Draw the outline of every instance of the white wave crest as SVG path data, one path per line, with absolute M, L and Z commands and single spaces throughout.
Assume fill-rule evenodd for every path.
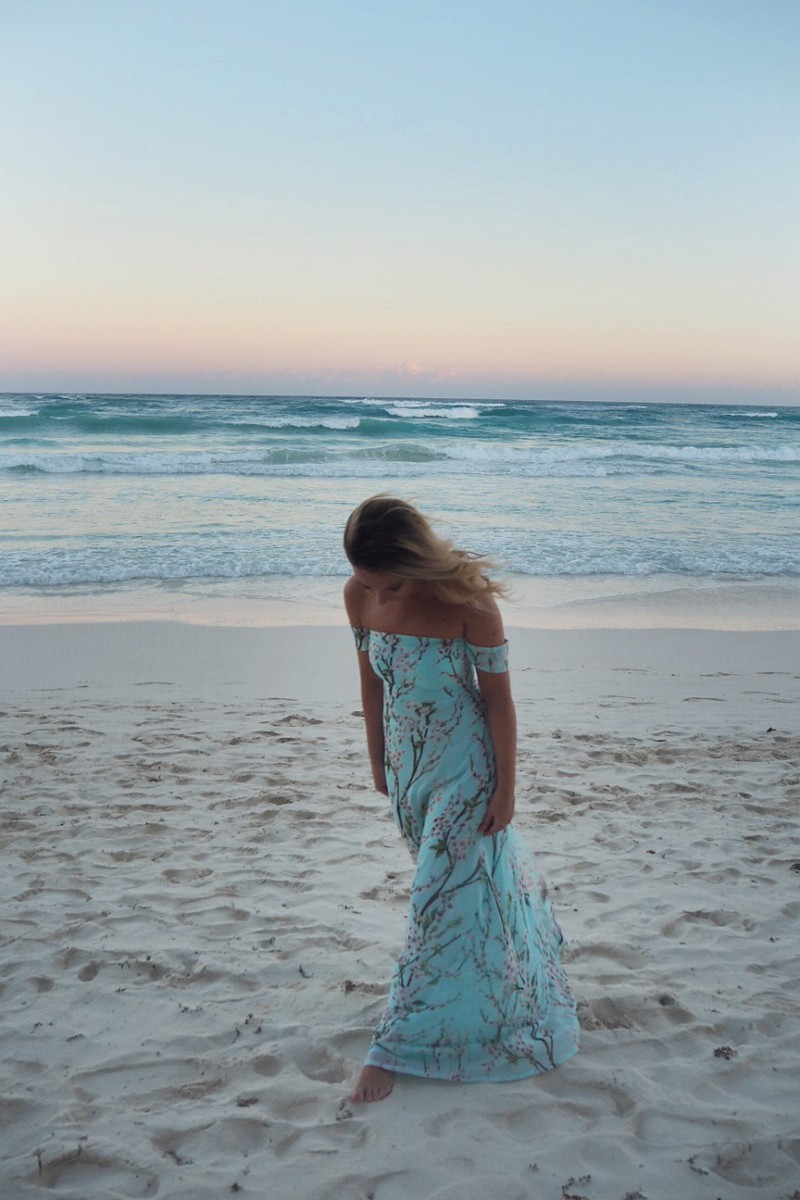
M 791 464 L 800 462 L 800 447 L 704 447 L 630 443 L 597 443 L 590 445 L 531 446 L 527 444 L 506 445 L 499 442 L 459 441 L 427 445 L 428 454 L 407 456 L 409 444 L 380 441 L 343 454 L 332 446 L 292 454 L 277 446 L 235 451 L 117 451 L 65 454 L 40 452 L 0 454 L 0 471 L 25 470 L 54 474 L 165 475 L 210 474 L 342 477 L 346 476 L 446 474 L 460 470 L 485 475 L 499 472 L 526 477 L 588 477 L 616 474 L 638 474 L 658 471 L 660 464 L 672 464 L 676 470 L 696 464 Z
M 388 405 L 385 411 L 389 415 L 405 419 L 433 419 L 472 420 L 479 419 L 481 414 L 477 408 L 465 405 L 436 407 L 425 405 L 414 405 L 404 402 L 402 404 Z
M 113 546 L 81 545 L 68 548 L 18 550 L 0 558 L 0 587 L 43 587 L 99 585 L 143 581 L 264 578 L 274 574 L 292 577 L 337 575 L 344 569 L 342 555 L 329 539 L 302 535 L 265 547 L 262 540 L 232 538 L 227 533 L 217 538 L 193 538 L 189 533 L 140 548 L 121 541 Z M 507 570 L 527 576 L 577 576 L 610 575 L 633 577 L 672 575 L 752 578 L 800 576 L 800 561 L 783 541 L 720 544 L 712 536 L 695 545 L 668 540 L 660 543 L 647 539 L 588 535 L 540 534 L 530 543 L 511 537 L 496 549 Z
M 775 411 L 757 410 L 732 410 L 730 411 L 725 411 L 722 415 L 726 417 L 743 418 L 763 418 L 772 419 L 777 418 L 779 414 Z
M 477 400 L 468 402 L 456 400 L 445 400 L 435 401 L 430 398 L 425 399 L 373 397 L 356 398 L 352 397 L 337 398 L 337 404 L 382 407 L 388 411 L 388 407 L 401 407 L 408 410 L 416 409 L 441 410 L 472 409 L 482 412 L 491 410 L 509 408 L 509 402 L 503 401 L 491 401 Z
M 800 462 L 800 446 L 758 447 L 735 447 L 715 446 L 705 447 L 626 442 L 622 443 L 602 443 L 567 446 L 537 447 L 526 445 L 506 446 L 496 443 L 467 442 L 450 444 L 442 450 L 448 457 L 474 461 L 505 463 L 551 464 L 568 462 L 587 463 L 613 459 L 654 462 L 691 463 L 783 463 Z
M 224 455 L 204 452 L 134 454 L 62 455 L 32 454 L 0 455 L 0 470 L 20 470 L 37 471 L 47 474 L 87 474 L 121 476 L 145 476 L 219 475 L 294 478 L 415 478 L 435 476 L 484 475 L 496 473 L 502 464 L 496 459 L 460 456 L 396 459 L 377 448 L 372 456 L 286 460 L 285 456 L 257 452 Z M 507 473 L 520 476 L 559 477 L 595 477 L 633 473 L 629 465 L 565 461 L 530 463 L 518 460 Z
M 92 454 L 54 454 L 42 453 L 20 454 L 0 454 L 0 470 L 29 470 L 52 474 L 88 474 L 153 475 L 221 473 L 243 467 L 252 467 L 266 462 L 264 453 L 256 451 L 229 454 L 199 451 L 180 453 L 147 453 L 115 452 Z
M 355 417 L 319 417 L 279 416 L 268 418 L 255 416 L 229 419 L 225 423 L 234 426 L 255 426 L 267 428 L 292 428 L 307 429 L 320 428 L 334 430 L 355 429 L 359 427 L 361 418 Z

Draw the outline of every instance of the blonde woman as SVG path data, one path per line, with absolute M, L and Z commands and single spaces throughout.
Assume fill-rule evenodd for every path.
M 514 1080 L 556 1067 L 577 1051 L 578 1029 L 573 998 L 559 956 L 562 937 L 531 859 L 510 825 L 514 811 L 516 723 L 507 665 L 507 647 L 496 597 L 504 589 L 487 574 L 487 562 L 438 537 L 425 517 L 405 501 L 377 495 L 361 503 L 348 518 L 343 543 L 353 572 L 344 589 L 345 605 L 356 640 L 369 759 L 376 788 L 391 799 L 397 824 L 416 864 L 405 943 L 392 980 L 388 1002 L 352 1094 L 356 1101 L 378 1101 L 391 1093 L 395 1072 L 457 1081 Z

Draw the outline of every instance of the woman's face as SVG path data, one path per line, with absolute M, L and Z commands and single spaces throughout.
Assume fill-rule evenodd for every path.
M 366 590 L 379 606 L 408 599 L 420 593 L 424 587 L 424 583 L 418 580 L 408 579 L 393 574 L 368 571 L 362 568 L 353 567 L 353 575 L 357 582 Z

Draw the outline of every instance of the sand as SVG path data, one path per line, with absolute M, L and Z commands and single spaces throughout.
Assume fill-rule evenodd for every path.
M 387 1102 L 362 1107 L 348 1101 L 348 1089 L 380 1012 L 404 923 L 411 866 L 381 796 L 369 788 L 350 634 L 334 628 L 230 629 L 153 622 L 0 628 L 0 731 L 2 942 L 0 1138 L 1 1200 L 50 1195 L 86 1200 L 157 1196 L 163 1200 L 215 1200 L 230 1195 L 308 1200 L 707 1200 L 800 1198 L 800 1002 L 797 919 L 800 915 L 799 634 L 685 630 L 511 631 L 512 658 L 521 729 L 518 828 L 537 853 L 570 945 L 566 956 L 583 1023 L 580 1055 L 554 1073 L 516 1084 L 456 1085 L 401 1078 Z

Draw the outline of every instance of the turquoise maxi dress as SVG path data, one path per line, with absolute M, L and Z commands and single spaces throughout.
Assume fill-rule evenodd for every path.
M 495 785 L 495 760 L 475 670 L 496 673 L 507 671 L 507 646 L 479 647 L 460 640 L 386 633 L 354 628 L 357 650 L 368 653 L 372 668 L 383 681 L 386 778 L 397 824 L 416 864 L 404 947 L 395 968 L 386 1009 L 374 1033 L 366 1064 L 406 1074 L 464 1082 L 515 1080 L 550 1069 L 570 1058 L 578 1049 L 578 1026 L 573 997 L 559 956 L 563 938 L 530 855 L 511 826 L 491 837 L 477 832 Z

